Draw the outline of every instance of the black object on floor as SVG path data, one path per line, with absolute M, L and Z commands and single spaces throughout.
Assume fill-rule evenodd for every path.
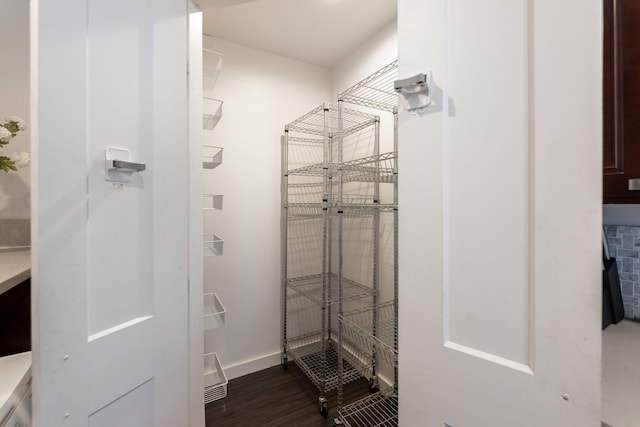
M 603 330 L 610 324 L 618 324 L 624 317 L 624 306 L 621 291 L 620 282 L 615 258 L 603 259 L 604 266 L 603 275 Z

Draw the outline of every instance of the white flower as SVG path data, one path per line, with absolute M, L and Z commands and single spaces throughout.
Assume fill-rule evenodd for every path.
M 28 166 L 30 162 L 30 158 L 29 153 L 25 152 L 16 152 L 18 153 L 13 153 L 10 157 L 18 168 L 22 168 Z
M 26 130 L 26 125 L 25 121 L 21 118 L 17 116 L 9 116 L 5 118 L 7 122 L 15 122 L 17 125 L 19 130 L 22 131 Z
M 7 129 L 4 127 L 0 125 L 0 141 L 4 142 L 8 142 L 10 141 L 12 137 L 12 133 Z

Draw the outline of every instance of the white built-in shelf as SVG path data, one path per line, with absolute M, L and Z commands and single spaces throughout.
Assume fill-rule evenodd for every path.
M 223 195 L 213 194 L 203 194 L 203 210 L 223 210 Z
M 222 67 L 222 62 L 223 54 L 209 49 L 203 48 L 203 91 L 213 91 Z
M 224 240 L 214 234 L 210 233 L 208 234 L 204 234 L 203 247 L 203 252 L 205 256 L 219 256 L 223 255 Z
M 218 328 L 224 324 L 226 309 L 220 300 L 216 293 L 206 293 L 203 295 L 204 305 L 204 328 L 205 330 Z
M 216 353 L 209 353 L 204 355 L 204 363 L 205 367 L 204 372 L 204 398 L 205 404 L 218 400 L 227 396 L 227 386 L 228 382 L 225 374 L 223 370 L 219 359 Z
M 203 97 L 203 130 L 213 130 L 216 126 L 220 120 L 222 115 L 222 111 L 223 101 L 213 98 Z
M 203 163 L 203 169 L 214 169 L 222 163 L 222 156 L 223 148 L 219 147 L 203 145 L 202 147 Z

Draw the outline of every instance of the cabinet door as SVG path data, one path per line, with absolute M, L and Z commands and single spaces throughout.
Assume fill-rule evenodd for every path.
M 603 187 L 604 203 L 640 203 L 640 190 L 630 190 L 630 180 L 640 179 L 640 104 L 637 100 L 640 95 L 640 26 L 636 25 L 640 17 L 640 2 L 625 0 L 604 0 L 603 93 Z

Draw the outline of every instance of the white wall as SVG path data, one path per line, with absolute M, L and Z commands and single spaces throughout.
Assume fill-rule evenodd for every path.
M 390 22 L 376 34 L 350 54 L 345 57 L 331 69 L 332 96 L 331 100 L 335 101 L 337 93 L 346 89 L 397 58 L 397 24 L 395 19 Z
M 222 70 L 212 96 L 224 100 L 222 118 L 214 131 L 205 135 L 205 144 L 224 147 L 222 165 L 212 171 L 204 171 L 204 193 L 224 194 L 224 211 L 205 212 L 205 232 L 215 232 L 225 240 L 223 256 L 205 258 L 205 292 L 217 292 L 227 309 L 224 327 L 205 332 L 205 352 L 216 351 L 231 378 L 258 370 L 279 363 L 281 317 L 280 294 L 280 163 L 280 136 L 283 132 L 283 126 L 325 101 L 335 102 L 338 93 L 397 58 L 396 21 L 390 23 L 366 43 L 342 60 L 330 71 L 313 65 L 260 51 L 219 39 L 214 39 L 211 48 L 224 54 Z M 383 113 L 381 118 L 382 152 L 393 150 L 392 114 Z M 390 299 L 393 269 L 387 269 L 380 274 L 388 289 L 382 299 Z M 388 238 L 382 252 L 392 254 L 391 243 Z
M 29 121 L 29 2 L 25 0 L 3 0 L 2 5 L 2 11 L 0 15 L 0 53 L 2 57 L 2 71 L 0 75 L 0 121 L 4 122 L 5 116 L 14 115 Z M 28 167 L 8 174 L 0 171 L 0 219 L 9 219 L 30 218 L 30 168 Z M 18 134 L 9 145 L 4 147 L 2 155 L 22 151 L 29 152 L 29 130 Z
M 212 95 L 224 101 L 222 118 L 216 128 L 205 136 L 205 144 L 224 147 L 223 164 L 212 171 L 204 171 L 204 193 L 224 194 L 224 211 L 205 212 L 205 232 L 214 232 L 225 240 L 223 256 L 205 258 L 205 291 L 217 292 L 227 309 L 225 326 L 205 332 L 205 351 L 217 351 L 230 378 L 275 365 L 280 362 L 280 294 L 280 222 L 281 200 L 280 196 L 281 168 L 280 136 L 283 132 L 283 126 L 332 97 L 329 71 L 316 66 L 252 49 L 226 41 L 214 39 L 212 48 L 224 54 L 222 70 Z

